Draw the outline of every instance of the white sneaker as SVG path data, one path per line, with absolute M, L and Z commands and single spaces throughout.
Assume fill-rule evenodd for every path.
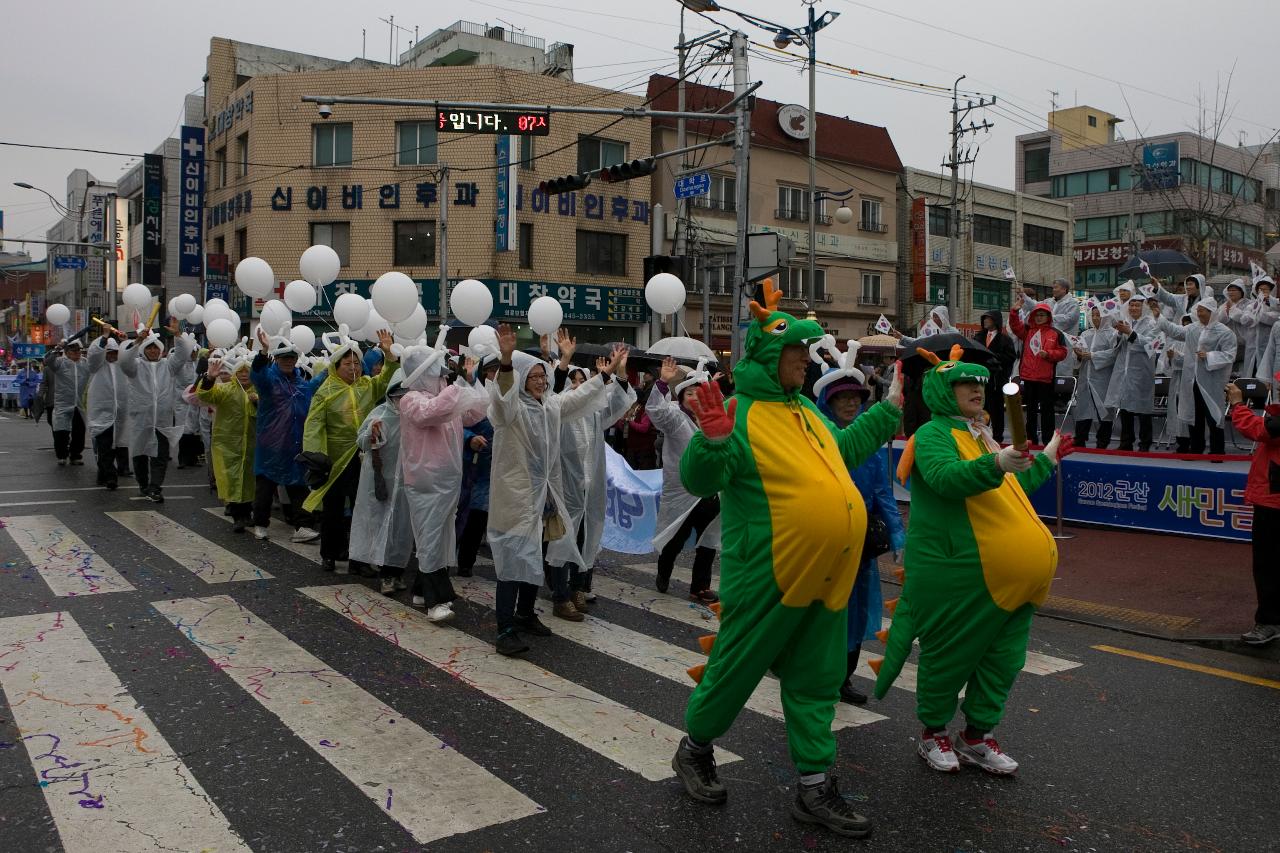
M 412 606 L 419 607 L 425 607 L 425 597 L 420 595 L 413 595 L 411 601 Z
M 380 589 L 381 594 L 386 595 L 392 594 L 395 590 L 394 581 L 390 578 L 385 578 L 381 580 Z
M 585 601 L 589 603 L 594 603 L 597 599 L 596 593 L 591 592 L 585 592 Z
M 268 531 L 266 527 L 256 526 L 253 529 L 253 535 L 256 540 L 266 540 L 268 537 Z
M 987 772 L 997 775 L 1010 775 L 1017 771 L 1018 763 L 1003 752 L 991 733 L 986 733 L 977 742 L 971 742 L 962 735 L 957 737 L 954 742 L 955 754 L 961 763 L 976 766 Z
M 438 623 L 453 618 L 455 614 L 448 606 L 442 604 L 431 607 L 427 612 L 427 617 L 429 621 Z
M 291 542 L 296 543 L 307 543 L 317 540 L 320 536 L 319 532 L 313 529 L 303 527 L 295 531 L 291 537 Z
M 932 735 L 922 734 L 917 749 L 919 755 L 931 768 L 941 772 L 954 773 L 959 771 L 959 764 L 949 736 L 945 731 Z
M 349 562 L 347 561 L 336 561 L 335 572 L 338 575 L 348 575 L 350 571 Z

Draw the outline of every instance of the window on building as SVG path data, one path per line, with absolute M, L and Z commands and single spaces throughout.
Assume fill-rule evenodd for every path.
M 713 295 L 727 295 L 732 291 L 734 276 L 734 267 L 736 255 L 716 255 L 708 256 L 705 262 L 704 281 L 709 293 Z
M 437 160 L 437 127 L 435 122 L 397 122 L 397 138 L 398 142 L 397 165 L 418 165 L 435 164 Z
M 394 223 L 394 265 L 398 267 L 403 266 L 430 266 L 435 264 L 435 228 L 436 224 L 434 220 L 400 221 Z
M 930 272 L 928 284 L 928 302 L 935 305 L 943 304 L 947 304 L 950 278 L 948 272 Z
M 932 236 L 950 237 L 950 208 L 940 205 L 930 204 L 928 208 L 928 233 Z
M 249 256 L 247 242 L 247 230 L 242 228 L 235 231 L 235 237 L 237 253 L 236 254 L 236 261 L 238 262 Z
M 1088 192 L 1088 173 L 1076 173 L 1065 176 L 1065 195 L 1069 197 L 1083 195 Z
M 349 262 L 350 234 L 350 224 L 346 222 L 311 223 L 311 245 L 323 245 L 331 247 L 339 256 L 341 266 L 348 266 Z
M 626 276 L 627 238 L 625 234 L 579 230 L 576 234 L 576 269 L 578 273 L 618 276 Z
M 519 137 L 519 169 L 528 171 L 535 169 L 535 143 L 536 137 L 529 135 Z
M 319 167 L 350 166 L 352 162 L 352 123 L 335 123 L 326 123 L 313 125 L 314 153 L 314 165 Z
M 1024 151 L 1024 183 L 1035 183 L 1049 180 L 1049 147 Z
M 623 142 L 590 136 L 580 135 L 578 139 L 578 172 L 592 172 L 624 162 L 627 158 L 627 145 Z
M 808 278 L 808 271 L 807 266 L 790 267 L 781 275 L 784 294 L 790 299 L 802 299 L 806 297 L 805 284 Z M 813 302 L 827 302 L 826 275 L 827 271 L 820 267 L 815 269 L 814 277 L 815 287 L 812 294 Z
M 219 236 L 213 239 L 213 253 L 219 255 L 225 255 L 225 237 Z
M 997 310 L 1005 311 L 1011 307 L 1011 291 L 1007 281 L 981 278 L 975 277 L 973 283 L 973 308 L 980 311 Z
M 226 186 L 228 181 L 227 166 L 227 150 L 225 145 L 215 151 L 214 162 L 218 182 L 217 186 L 222 187 Z
M 975 214 L 973 218 L 973 240 L 978 243 L 1007 247 L 1011 247 L 1012 243 L 1011 233 L 1012 229 L 1012 220 L 980 214 Z
M 523 269 L 533 269 L 533 223 L 518 223 L 518 245 L 519 267 Z
M 859 305 L 883 306 L 882 289 L 882 275 L 878 273 L 861 273 L 861 291 L 859 299 Z
M 237 137 L 237 150 L 238 176 L 243 177 L 248 176 L 249 156 L 249 142 L 248 133 L 246 132 Z
M 143 196 L 141 194 L 129 199 L 128 208 L 128 223 L 130 227 L 138 225 L 142 220 Z
M 711 208 L 723 211 L 732 212 L 736 210 L 736 179 L 730 176 L 713 174 L 711 178 L 710 192 L 705 198 Z
M 807 190 L 799 187 L 778 186 L 778 202 L 776 218 L 806 221 L 808 217 L 806 200 Z
M 881 232 L 887 229 L 882 220 L 882 204 L 880 200 L 863 198 L 860 201 L 860 214 L 859 229 L 872 232 Z
M 1033 252 L 1055 255 L 1061 255 L 1063 250 L 1063 243 L 1064 231 L 1028 223 L 1024 225 L 1024 249 Z
M 1098 127 L 1098 121 L 1097 116 L 1091 115 L 1087 115 L 1087 122 L 1089 127 Z

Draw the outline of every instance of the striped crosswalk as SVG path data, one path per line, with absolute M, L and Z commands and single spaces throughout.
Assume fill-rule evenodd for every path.
M 266 542 L 211 532 L 205 515 L 204 534 L 159 511 L 105 513 L 155 556 L 147 560 L 155 568 L 167 561 L 194 575 L 176 599 L 141 573 L 129 582 L 70 528 L 78 526 L 50 515 L 6 516 L 0 520 L 40 580 L 62 600 L 111 593 L 136 596 L 143 613 L 130 618 L 149 631 L 168 656 L 208 660 L 207 680 L 241 698 L 219 713 L 237 715 L 241 706 L 268 711 L 289 734 L 259 747 L 306 756 L 349 790 L 336 798 L 371 803 L 408 847 L 537 818 L 556 797 L 543 783 L 461 750 L 430 706 L 379 697 L 330 663 L 336 642 L 381 659 L 395 655 L 430 679 L 445 675 L 452 689 L 472 692 L 495 713 L 511 715 L 571 764 L 574 749 L 604 758 L 628 784 L 671 781 L 671 758 L 682 735 L 680 710 L 693 686 L 685 670 L 705 661 L 695 639 L 719 628 L 711 610 L 676 595 L 661 594 L 635 575 L 653 575 L 652 563 L 597 570 L 593 589 L 605 602 L 581 623 L 549 619 L 557 655 L 509 658 L 495 654 L 491 623 L 477 626 L 474 615 L 492 610 L 494 584 L 479 577 L 454 581 L 464 600 L 456 625 L 430 623 L 424 613 L 358 583 L 322 584 L 316 545 L 292 543 L 288 526 L 273 524 Z M 161 732 L 190 720 L 172 716 L 184 700 L 107 663 L 118 659 L 103 646 L 119 635 L 101 614 L 76 601 L 40 614 L 0 618 L 0 689 L 65 850 L 163 849 L 245 851 L 254 837 L 223 786 L 199 779 L 204 768 L 172 748 Z M 781 730 L 784 719 L 779 682 L 767 676 L 749 698 L 745 714 Z M 569 675 L 558 656 L 567 648 L 619 664 L 620 679 Z M 834 730 L 885 724 L 888 701 L 873 709 L 837 704 Z M 611 684 L 642 683 L 670 698 L 639 710 L 611 694 Z M 1025 672 L 1042 677 L 1081 665 L 1074 661 L 1030 652 Z M 728 766 L 746 753 L 729 732 L 716 754 Z M 893 689 L 898 694 L 915 691 L 916 669 L 908 663 Z M 286 584 L 254 563 L 316 579 Z M 275 609 L 266 611 L 256 603 L 267 588 Z M 203 584 L 219 584 L 219 594 L 205 596 Z M 864 663 L 857 674 L 873 679 Z

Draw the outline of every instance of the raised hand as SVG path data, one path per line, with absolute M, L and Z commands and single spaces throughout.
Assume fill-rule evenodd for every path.
M 670 387 L 675 383 L 679 376 L 679 371 L 677 363 L 673 357 L 668 356 L 663 359 L 660 370 L 660 380 Z
M 1043 453 L 1048 456 L 1054 465 L 1059 464 L 1061 460 L 1075 450 L 1073 437 L 1069 435 L 1065 437 L 1059 429 L 1044 448 Z
M 173 335 L 177 336 L 179 329 L 179 322 L 176 317 L 171 317 L 166 325 L 166 329 Z
M 392 353 L 391 348 L 394 343 L 394 338 L 392 334 L 389 330 L 384 328 L 377 331 L 379 347 L 383 351 L 388 360 L 391 360 Z
M 370 438 L 373 443 L 380 443 L 382 439 L 382 420 L 373 420 L 370 426 Z
M 512 356 L 516 346 L 516 334 L 509 324 L 503 323 L 498 326 L 497 335 L 500 354 L 500 360 L 502 364 L 510 364 Z
M 598 357 L 595 361 L 595 365 L 597 372 L 603 375 L 608 375 L 611 370 L 611 364 L 610 360 L 603 357 Z
M 269 338 L 264 329 L 260 324 L 257 330 L 257 339 L 261 346 L 262 351 L 265 352 L 269 350 Z
M 614 347 L 612 354 L 610 372 L 615 376 L 621 376 L 625 377 L 627 360 L 628 359 L 630 350 L 625 344 L 619 344 Z
M 708 440 L 714 443 L 720 443 L 728 440 L 734 429 L 737 399 L 731 399 L 726 410 L 722 392 L 716 384 L 706 383 L 693 388 L 687 399 L 689 406 L 700 429 Z
M 469 383 L 474 381 L 478 360 L 473 357 L 469 356 L 464 359 L 462 370 L 464 379 Z
M 900 359 L 894 363 L 894 375 L 885 397 L 885 401 L 890 403 L 896 407 L 901 408 L 904 401 L 903 389 L 902 364 Z
M 576 339 L 564 328 L 562 327 L 557 330 L 556 337 L 556 341 L 561 353 L 561 364 L 563 368 L 568 365 L 576 351 Z
M 215 378 L 220 374 L 222 363 L 222 359 L 211 358 L 208 363 L 206 371 L 207 376 Z

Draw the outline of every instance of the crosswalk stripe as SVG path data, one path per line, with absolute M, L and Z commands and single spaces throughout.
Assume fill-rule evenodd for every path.
M 317 541 L 309 544 L 291 542 L 292 531 L 288 526 L 282 526 L 278 521 L 268 527 L 268 541 L 305 558 L 319 565 L 322 561 L 319 553 Z M 206 512 L 229 523 L 233 523 L 233 519 L 226 515 L 222 507 L 205 507 Z M 245 537 L 252 537 L 250 533 L 246 532 Z
M 422 843 L 537 814 L 545 809 L 376 698 L 308 653 L 227 596 L 156 602 L 152 605 L 180 630 L 222 671 L 287 726 L 311 748 Z
M 556 634 L 595 651 L 640 668 L 692 689 L 694 684 L 687 674 L 689 668 L 706 663 L 707 658 L 692 648 L 686 649 L 592 616 L 588 616 L 580 623 L 556 620 L 553 629 Z M 746 708 L 778 720 L 784 720 L 780 684 L 775 678 L 765 677 L 747 700 Z M 887 719 L 883 715 L 838 702 L 832 728 L 837 730 Z M 454 587 L 464 598 L 490 608 L 494 606 L 494 585 L 460 578 Z
M 0 522 L 53 593 L 58 596 L 74 596 L 132 591 L 136 589 L 89 546 L 51 515 L 4 516 Z
M 104 513 L 208 583 L 219 583 L 250 580 L 271 579 L 273 575 L 249 563 L 235 554 L 210 542 L 184 526 L 157 512 L 151 511 L 127 511 Z
M 0 682 L 65 850 L 69 853 L 143 849 L 245 851 L 250 850 L 104 660 L 69 613 L 61 612 L 0 619 Z
M 574 742 L 653 782 L 674 777 L 670 762 L 683 734 L 674 728 L 526 661 L 498 655 L 492 645 L 454 628 L 430 623 L 424 616 L 359 584 L 306 587 L 299 591 L 365 629 Z M 717 749 L 717 757 L 721 764 L 741 759 L 726 750 Z
M 1082 663 L 1031 651 L 1028 650 L 1025 664 L 1022 671 L 1034 675 L 1048 675 L 1082 666 Z M 657 574 L 656 563 L 641 563 L 639 564 L 622 564 L 621 568 L 632 569 L 653 576 Z M 875 680 L 875 676 L 863 662 L 855 673 Z M 888 628 L 891 621 L 886 618 L 882 620 L 882 627 Z M 601 570 L 597 569 L 593 583 L 601 576 Z M 912 686 L 908 689 L 914 690 L 914 676 L 910 682 Z M 904 667 L 903 677 L 908 674 Z

